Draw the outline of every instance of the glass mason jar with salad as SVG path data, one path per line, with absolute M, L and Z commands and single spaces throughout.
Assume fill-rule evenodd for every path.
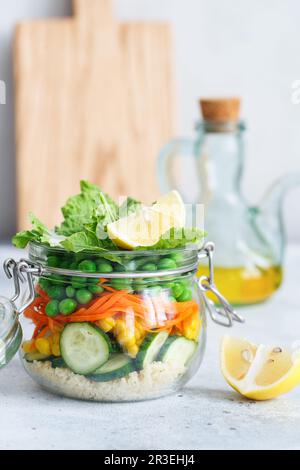
M 21 340 L 17 314 L 22 312 L 32 326 L 21 346 L 21 356 L 24 367 L 31 377 L 44 388 L 67 397 L 100 401 L 128 401 L 155 398 L 177 391 L 196 373 L 204 356 L 206 334 L 206 307 L 214 320 L 229 327 L 233 320 L 241 320 L 214 286 L 212 261 L 213 245 L 204 243 L 204 232 L 194 228 L 185 228 L 185 208 L 178 193 L 173 191 L 148 208 L 130 198 L 120 207 L 96 186 L 82 181 L 80 194 L 69 199 L 62 210 L 64 219 L 60 227 L 50 230 L 31 214 L 32 230 L 17 234 L 12 241 L 19 248 L 29 247 L 29 259 L 18 262 L 7 260 L 4 266 L 7 275 L 14 278 L 16 292 L 11 301 L 0 300 L 0 354 L 2 345 L 2 365 L 9 361 Z M 196 275 L 199 260 L 207 256 L 211 270 L 210 277 L 197 280 Z M 19 330 L 14 341 L 8 342 L 1 326 L 9 323 Z M 215 309 L 211 300 L 204 296 L 205 291 L 212 291 L 221 306 Z M 30 291 L 22 296 L 22 283 L 26 279 Z

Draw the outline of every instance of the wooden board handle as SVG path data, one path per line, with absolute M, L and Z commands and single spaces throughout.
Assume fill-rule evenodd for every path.
M 99 26 L 103 23 L 104 24 L 108 24 L 112 22 L 113 18 L 112 0 L 73 0 L 73 8 L 75 15 L 76 19 L 90 26 L 95 25 Z

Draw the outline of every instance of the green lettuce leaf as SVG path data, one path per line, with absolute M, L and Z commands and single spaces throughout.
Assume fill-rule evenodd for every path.
M 86 181 L 81 181 L 81 193 L 73 197 L 69 198 L 66 204 L 62 209 L 64 220 L 60 227 L 56 230 L 59 234 L 67 236 L 83 231 L 86 225 L 92 224 L 96 218 L 97 222 L 105 230 L 108 224 L 117 220 L 118 212 L 118 206 L 110 197 L 101 191 L 99 187 Z
M 142 247 L 137 248 L 137 250 L 165 250 L 170 249 L 181 248 L 192 245 L 201 247 L 207 234 L 202 230 L 194 228 L 172 228 L 162 236 L 160 240 L 154 245 L 146 248 Z
M 68 237 L 63 241 L 61 242 L 61 246 L 67 250 L 71 252 L 78 253 L 85 251 L 90 251 L 101 255 L 105 259 L 109 260 L 116 263 L 122 264 L 122 262 L 118 256 L 111 253 L 108 253 L 108 249 L 104 247 L 99 245 L 99 241 L 95 234 L 87 231 L 82 231 L 84 232 L 79 232 Z M 115 251 L 116 249 L 115 245 L 114 247 Z
M 31 242 L 36 242 L 53 247 L 61 247 L 71 252 L 78 253 L 85 251 L 92 251 L 114 262 L 121 263 L 119 257 L 110 252 L 120 250 L 109 238 L 107 232 L 107 225 L 138 210 L 141 206 L 141 202 L 129 197 L 119 208 L 112 198 L 101 191 L 99 187 L 86 181 L 81 181 L 81 193 L 68 199 L 67 203 L 62 209 L 64 220 L 60 227 L 52 231 L 31 213 L 30 218 L 32 229 L 15 234 L 12 241 L 15 246 L 23 249 Z M 206 234 L 202 230 L 182 228 L 173 228 L 163 235 L 156 244 L 145 249 L 150 250 L 171 249 L 183 247 L 189 245 L 201 245 Z M 144 250 L 144 246 L 137 249 Z
M 19 248 L 25 248 L 31 242 L 37 242 L 48 245 L 52 247 L 60 247 L 62 242 L 66 237 L 59 235 L 53 230 L 48 229 L 34 214 L 30 213 L 30 221 L 34 229 L 30 231 L 24 231 L 17 234 L 13 237 L 12 241 L 13 245 Z
M 23 231 L 18 233 L 12 238 L 12 242 L 15 247 L 22 249 L 26 248 L 29 243 L 34 241 L 39 242 L 40 240 L 40 234 L 37 232 L 33 230 L 29 231 Z

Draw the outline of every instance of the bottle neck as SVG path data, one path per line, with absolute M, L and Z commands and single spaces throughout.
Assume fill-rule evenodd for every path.
M 197 152 L 199 158 L 201 181 L 202 189 L 211 195 L 220 193 L 223 198 L 226 193 L 239 193 L 243 166 L 243 154 L 244 154 L 242 133 L 245 126 L 241 123 L 208 123 L 204 122 L 198 127 Z

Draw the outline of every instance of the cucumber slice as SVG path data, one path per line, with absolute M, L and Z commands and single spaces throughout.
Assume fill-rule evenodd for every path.
M 27 353 L 24 355 L 24 359 L 28 362 L 32 363 L 35 361 L 45 361 L 50 360 L 51 356 L 45 355 L 36 351 L 35 352 Z
M 129 357 L 124 354 L 115 354 L 103 365 L 92 374 L 87 377 L 93 381 L 102 382 L 106 382 L 124 377 L 133 372 L 135 368 L 134 363 Z
M 166 341 L 161 350 L 158 357 L 158 361 L 171 364 L 172 363 L 183 366 L 187 365 L 193 357 L 196 351 L 198 345 L 195 341 L 189 340 L 184 337 L 178 336 L 172 336 Z
M 140 347 L 140 349 L 136 359 L 137 365 L 139 369 L 143 369 L 147 365 L 153 362 L 157 357 L 161 349 L 166 341 L 168 337 L 168 332 L 163 331 L 159 333 L 152 333 L 147 335 Z
M 75 373 L 81 375 L 91 374 L 93 372 L 106 362 L 109 358 L 111 348 L 109 339 L 106 334 L 99 329 L 93 326 L 89 323 L 74 323 L 66 326 L 63 331 L 60 340 L 60 346 L 63 360 L 70 369 Z
M 123 353 L 123 350 L 120 344 L 117 342 L 112 334 L 108 333 L 107 335 L 110 341 L 111 345 L 111 353 Z

